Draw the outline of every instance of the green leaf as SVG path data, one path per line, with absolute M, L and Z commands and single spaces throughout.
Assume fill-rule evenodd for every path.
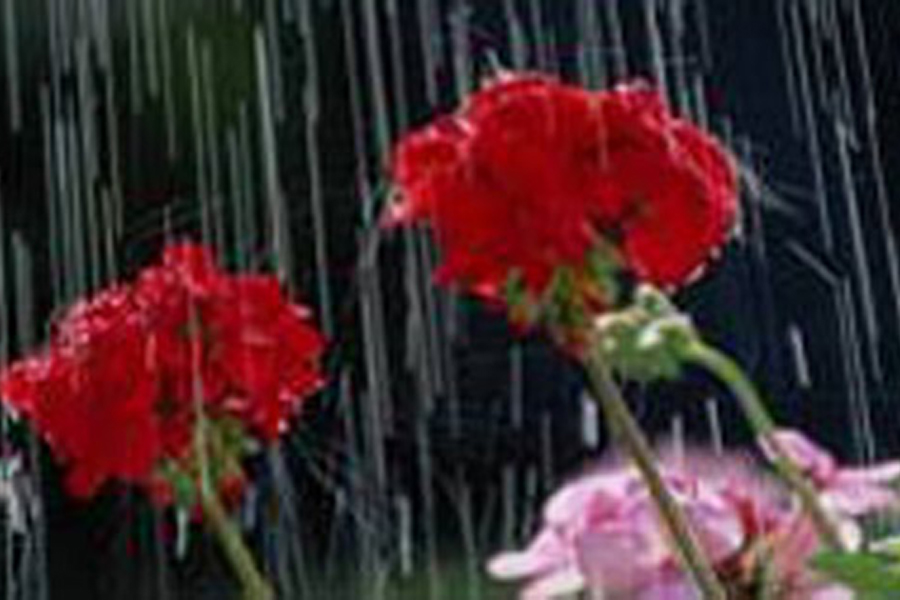
M 900 597 L 900 563 L 886 555 L 870 553 L 823 552 L 814 557 L 811 563 L 813 567 L 834 581 L 845 585 L 859 593 L 860 597 L 874 600 L 896 598 Z

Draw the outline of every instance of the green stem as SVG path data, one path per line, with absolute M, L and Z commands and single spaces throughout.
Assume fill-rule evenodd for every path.
M 198 485 L 198 495 L 207 525 L 216 537 L 226 558 L 241 584 L 245 600 L 273 600 L 274 594 L 272 587 L 258 568 L 250 551 L 247 547 L 239 530 L 231 520 L 219 497 L 215 482 L 212 479 L 209 452 L 209 421 L 205 414 L 200 396 L 198 392 L 195 408 L 196 419 L 194 441 L 195 452 L 200 474 Z
M 687 350 L 687 358 L 696 364 L 705 368 L 727 385 L 735 397 L 757 437 L 772 454 L 771 461 L 776 472 L 798 497 L 803 508 L 812 520 L 824 543 L 833 549 L 842 550 L 844 546 L 837 528 L 818 500 L 818 492 L 799 467 L 794 463 L 773 434 L 777 431 L 777 425 L 768 412 L 761 398 L 753 384 L 734 360 L 722 352 L 701 342 L 696 342 Z
M 271 586 L 256 566 L 253 556 L 245 544 L 238 529 L 229 517 L 220 500 L 215 492 L 210 493 L 201 487 L 200 497 L 205 517 L 205 521 L 216 537 L 227 559 L 242 585 L 245 600 L 271 600 L 275 597 Z
M 629 455 L 645 482 L 662 520 L 682 562 L 706 600 L 727 600 L 727 595 L 689 525 L 685 515 L 668 490 L 657 467 L 655 458 L 648 442 L 625 402 L 607 367 L 596 351 L 591 351 L 583 359 L 593 395 L 604 413 L 609 431 L 617 444 Z

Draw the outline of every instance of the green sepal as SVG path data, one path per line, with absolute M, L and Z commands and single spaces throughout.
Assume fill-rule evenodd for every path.
M 180 507 L 190 510 L 196 504 L 198 496 L 198 492 L 195 481 L 191 474 L 176 463 L 170 460 L 166 460 L 161 464 L 160 469 L 163 476 L 168 482 L 171 485 L 175 504 Z
M 618 276 L 622 269 L 621 262 L 613 248 L 606 243 L 599 243 L 587 253 L 585 263 L 587 272 L 592 281 L 599 287 L 607 298 L 610 306 L 617 306 L 621 293 Z

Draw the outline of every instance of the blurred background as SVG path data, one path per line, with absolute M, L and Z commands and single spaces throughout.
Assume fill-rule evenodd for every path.
M 900 453 L 900 283 L 894 237 L 900 223 L 900 71 L 900 3 L 878 0 L 0 0 L 0 359 L 10 361 L 45 341 L 50 317 L 69 303 L 154 260 L 164 240 L 186 236 L 209 243 L 229 268 L 276 271 L 294 296 L 312 306 L 330 340 L 329 383 L 278 448 L 270 448 L 251 466 L 258 482 L 241 515 L 248 534 L 285 598 L 470 600 L 511 597 L 511 590 L 486 582 L 482 565 L 491 552 L 521 544 L 534 531 L 542 498 L 603 453 L 603 424 L 582 391 L 580 374 L 540 339 L 513 337 L 500 316 L 430 283 L 436 256 L 426 231 L 381 233 L 375 226 L 387 197 L 385 172 L 391 145 L 402 133 L 452 108 L 496 68 L 538 70 L 597 89 L 640 76 L 660 86 L 678 112 L 705 125 L 726 141 L 742 162 L 743 209 L 739 235 L 702 280 L 678 296 L 707 336 L 733 353 L 763 387 L 780 420 L 803 429 L 846 459 L 862 462 Z M 72 501 L 62 491 L 58 469 L 24 425 L 4 415 L 0 451 L 2 598 L 222 598 L 234 593 L 214 547 L 175 515 L 154 511 L 138 493 L 113 489 L 91 504 Z M 681 383 L 626 390 L 636 412 L 657 437 L 733 446 L 747 442 L 747 433 L 726 394 L 698 373 Z

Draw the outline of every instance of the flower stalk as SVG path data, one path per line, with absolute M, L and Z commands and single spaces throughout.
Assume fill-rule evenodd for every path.
M 771 454 L 771 462 L 777 474 L 791 489 L 797 496 L 803 508 L 811 519 L 824 543 L 832 549 L 843 550 L 844 546 L 837 528 L 819 501 L 817 491 L 797 465 L 792 461 L 774 435 L 777 425 L 769 414 L 756 388 L 736 362 L 724 353 L 700 341 L 695 341 L 686 348 L 685 357 L 695 364 L 702 367 L 726 384 L 734 396 L 758 439 Z
M 686 569 L 690 574 L 705 600 L 727 600 L 727 595 L 714 570 L 704 553 L 683 512 L 665 485 L 658 468 L 651 447 L 631 413 L 601 356 L 595 350 L 589 350 L 583 358 L 583 363 L 587 373 L 592 394 L 604 413 L 609 431 L 615 442 L 631 459 L 643 478 L 659 512 L 660 517 Z
M 201 391 L 197 389 L 195 402 L 196 420 L 194 440 L 196 459 L 201 474 L 197 483 L 198 499 L 204 515 L 204 521 L 216 538 L 226 558 L 242 587 L 244 600 L 274 600 L 274 593 L 270 584 L 259 569 L 238 528 L 231 519 L 222 503 L 212 477 L 208 442 L 210 422 L 205 413 L 200 399 Z
M 200 500 L 207 525 L 216 538 L 226 558 L 242 586 L 244 600 L 274 600 L 274 594 L 271 586 L 258 568 L 238 529 L 229 517 L 216 492 L 201 486 Z

